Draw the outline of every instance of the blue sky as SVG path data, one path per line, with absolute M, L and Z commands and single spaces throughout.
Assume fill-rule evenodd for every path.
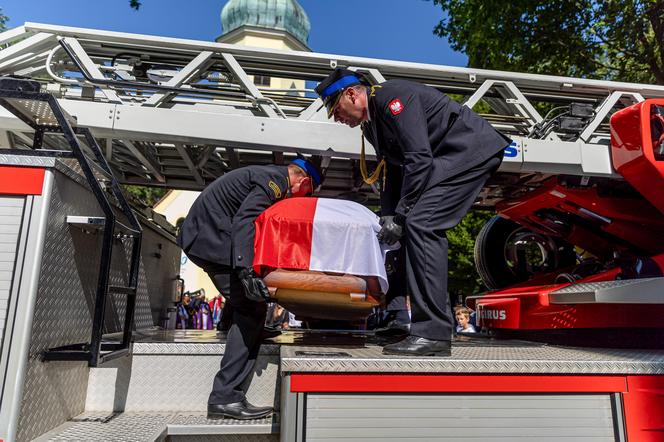
M 446 41 L 433 35 L 432 31 L 443 15 L 442 10 L 428 0 L 299 0 L 309 16 L 311 23 L 309 45 L 313 51 L 320 52 L 458 66 L 465 66 L 467 62 L 465 55 L 452 51 Z M 27 21 L 137 33 L 203 40 L 214 40 L 221 32 L 219 13 L 226 0 L 141 0 L 143 4 L 139 12 L 131 9 L 127 0 L 0 0 L 0 7 L 9 18 L 8 27 L 18 26 Z

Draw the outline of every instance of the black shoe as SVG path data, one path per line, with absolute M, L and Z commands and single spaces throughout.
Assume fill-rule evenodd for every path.
M 387 345 L 383 347 L 383 354 L 398 355 L 429 356 L 451 356 L 451 341 L 441 341 L 428 339 L 411 335 L 396 343 Z
M 273 407 L 256 407 L 243 400 L 244 401 L 227 404 L 208 404 L 208 410 L 207 415 L 208 419 L 213 419 L 230 418 L 243 420 L 254 419 L 258 419 L 266 417 L 273 413 Z
M 410 333 L 410 323 L 406 324 L 400 323 L 396 320 L 392 320 L 386 324 L 386 326 L 381 328 L 375 329 L 375 335 L 379 337 L 391 337 L 395 336 L 406 335 Z

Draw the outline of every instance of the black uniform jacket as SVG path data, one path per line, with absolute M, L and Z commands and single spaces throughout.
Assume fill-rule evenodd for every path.
M 398 214 L 406 217 L 424 191 L 487 160 L 509 145 L 511 140 L 497 131 L 487 122 L 466 106 L 462 106 L 434 88 L 403 80 L 388 80 L 375 89 L 369 98 L 369 121 L 363 124 L 363 132 L 374 147 L 379 158 L 385 159 L 387 163 L 386 188 L 381 199 L 384 214 Z
M 289 190 L 287 166 L 249 166 L 233 170 L 218 178 L 201 193 L 194 203 L 181 228 L 178 238 L 178 243 L 188 256 L 194 256 L 213 263 L 234 267 L 251 267 L 253 263 L 255 228 L 254 221 L 262 212 L 275 202 L 284 198 Z

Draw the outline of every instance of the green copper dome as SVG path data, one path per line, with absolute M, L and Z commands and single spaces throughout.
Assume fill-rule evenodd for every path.
M 296 0 L 229 0 L 221 11 L 221 18 L 223 34 L 228 33 L 244 25 L 272 29 L 283 30 L 291 34 L 306 46 L 310 30 L 310 23 L 306 13 Z

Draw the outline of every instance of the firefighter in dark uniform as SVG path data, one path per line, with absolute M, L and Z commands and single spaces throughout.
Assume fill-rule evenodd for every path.
M 448 247 L 446 231 L 454 227 L 469 210 L 487 179 L 501 164 L 504 149 L 512 142 L 470 109 L 455 102 L 435 88 L 403 80 L 391 80 L 370 87 L 357 73 L 339 67 L 315 88 L 334 120 L 352 127 L 362 124 L 363 133 L 375 148 L 378 158 L 388 163 L 384 186 L 393 197 L 387 213 L 381 212 L 381 230 L 378 235 L 380 241 L 391 244 L 401 239 L 405 249 L 407 286 L 411 301 L 411 318 L 410 335 L 398 342 L 385 346 L 383 352 L 387 354 L 430 355 L 450 355 L 454 323 L 447 293 L 447 271 Z
M 287 166 L 248 166 L 228 172 L 209 185 L 197 198 L 183 224 L 178 237 L 178 243 L 191 261 L 203 269 L 211 279 L 219 291 L 228 297 L 228 302 L 232 309 L 231 325 L 227 333 L 226 345 L 220 369 L 214 379 L 213 388 L 208 401 L 208 418 L 229 417 L 239 419 L 253 419 L 268 416 L 273 412 L 272 407 L 256 407 L 247 402 L 242 384 L 252 373 L 260 345 L 260 337 L 266 317 L 266 299 L 270 297 L 268 290 L 261 278 L 254 274 L 252 267 L 254 254 L 255 220 L 263 211 L 276 202 L 288 196 L 310 196 L 321 181 L 321 177 L 314 165 L 302 158 L 297 158 Z

